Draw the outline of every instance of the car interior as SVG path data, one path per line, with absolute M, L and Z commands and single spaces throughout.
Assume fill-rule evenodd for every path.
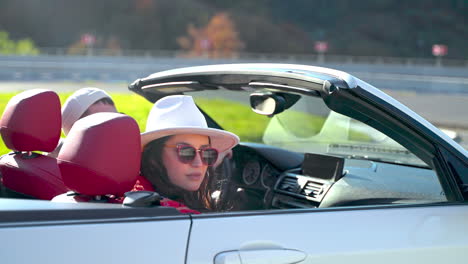
M 238 86 L 238 92 L 246 94 L 248 99 L 244 104 L 248 111 L 256 115 L 268 116 L 269 123 L 262 136 L 262 143 L 249 140 L 243 141 L 233 149 L 232 159 L 226 158 L 216 171 L 213 183 L 216 190 L 211 197 L 219 202 L 219 211 L 232 211 L 301 208 L 324 208 L 328 207 L 420 203 L 435 203 L 447 201 L 445 197 L 435 172 L 426 166 L 408 166 L 360 156 L 341 155 L 338 150 L 353 148 L 349 145 L 327 144 L 328 153 L 309 151 L 289 146 L 273 143 L 281 130 L 274 125 L 282 122 L 279 115 L 303 99 L 296 93 L 273 89 L 252 91 Z M 1 197 L 51 200 L 55 202 L 94 202 L 121 203 L 126 193 L 131 190 L 139 171 L 140 161 L 140 132 L 134 119 L 126 115 L 113 113 L 100 113 L 83 118 L 74 125 L 57 159 L 49 157 L 40 153 L 53 150 L 59 140 L 60 124 L 60 103 L 56 94 L 51 91 L 24 92 L 12 98 L 4 113 L 1 132 L 3 139 L 12 152 L 0 158 L 0 171 L 2 178 Z M 197 97 L 207 97 L 204 90 L 201 96 L 191 93 L 212 127 L 222 128 Z M 158 203 L 140 201 L 159 199 L 152 194 L 144 193 L 127 200 L 146 206 L 153 206 Z M 374 146 L 375 150 L 368 146 L 358 151 L 394 151 Z M 329 119 L 338 119 L 334 112 L 323 114 Z M 331 129 L 323 124 L 321 130 Z M 317 131 L 317 139 L 324 131 Z M 229 92 L 236 92 L 231 86 Z M 79 141 L 87 144 L 73 144 Z

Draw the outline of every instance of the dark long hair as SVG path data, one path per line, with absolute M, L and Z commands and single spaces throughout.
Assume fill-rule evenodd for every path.
M 142 176 L 149 180 L 153 186 L 156 192 L 170 199 L 182 202 L 190 208 L 200 211 L 210 211 L 214 209 L 213 200 L 211 198 L 210 183 L 210 175 L 214 175 L 212 167 L 208 167 L 206 174 L 198 190 L 193 192 L 185 190 L 171 183 L 168 177 L 167 172 L 162 160 L 162 151 L 165 144 L 170 138 L 172 136 L 167 136 L 152 141 L 145 146 L 143 151 L 141 163 L 141 169 L 140 169 Z

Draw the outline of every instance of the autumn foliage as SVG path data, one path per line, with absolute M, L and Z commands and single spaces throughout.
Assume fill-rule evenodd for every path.
M 235 57 L 244 47 L 243 42 L 239 39 L 239 35 L 233 22 L 227 13 L 218 13 L 211 18 L 208 24 L 204 27 L 198 28 L 191 24 L 187 25 L 187 36 L 179 37 L 177 41 L 181 48 L 186 51 L 185 56 L 194 57 L 203 56 L 213 58 L 224 58 Z

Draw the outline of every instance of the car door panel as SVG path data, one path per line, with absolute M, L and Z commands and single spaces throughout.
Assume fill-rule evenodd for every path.
M 0 253 L 1 263 L 115 263 L 184 263 L 185 253 L 190 224 L 189 216 L 163 219 L 154 218 L 152 219 L 146 218 L 103 220 L 93 220 L 94 223 L 86 223 L 86 221 L 48 222 L 35 222 L 8 224 L 0 225 Z
M 286 263 L 427 263 L 464 263 L 468 257 L 468 222 L 468 205 L 432 206 L 387 206 L 376 208 L 352 208 L 290 210 L 277 211 L 273 212 L 202 216 L 194 216 L 187 263 L 213 263 L 217 256 L 223 256 L 226 252 L 237 253 L 242 263 L 249 263 L 242 259 L 243 253 L 255 254 L 256 263 L 278 263 L 268 261 L 268 250 L 277 250 L 281 249 L 308 253 L 307 257 L 301 262 L 282 262 Z M 260 253 L 264 250 L 265 261 L 261 262 Z M 223 263 L 219 257 L 217 263 Z

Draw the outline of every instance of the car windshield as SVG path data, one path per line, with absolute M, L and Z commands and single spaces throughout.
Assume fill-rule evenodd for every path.
M 365 159 L 417 166 L 427 166 L 424 162 L 389 137 L 373 128 L 361 122 L 330 110 L 320 98 L 309 96 L 303 96 L 291 107 L 283 112 L 270 117 L 257 114 L 251 110 L 249 102 L 250 92 L 242 92 L 226 91 L 222 93 L 205 91 L 189 94 L 194 97 L 198 105 L 223 128 L 239 135 L 242 142 L 260 143 L 278 147 L 297 152 L 306 153 L 315 153 L 333 155 L 354 159 Z

